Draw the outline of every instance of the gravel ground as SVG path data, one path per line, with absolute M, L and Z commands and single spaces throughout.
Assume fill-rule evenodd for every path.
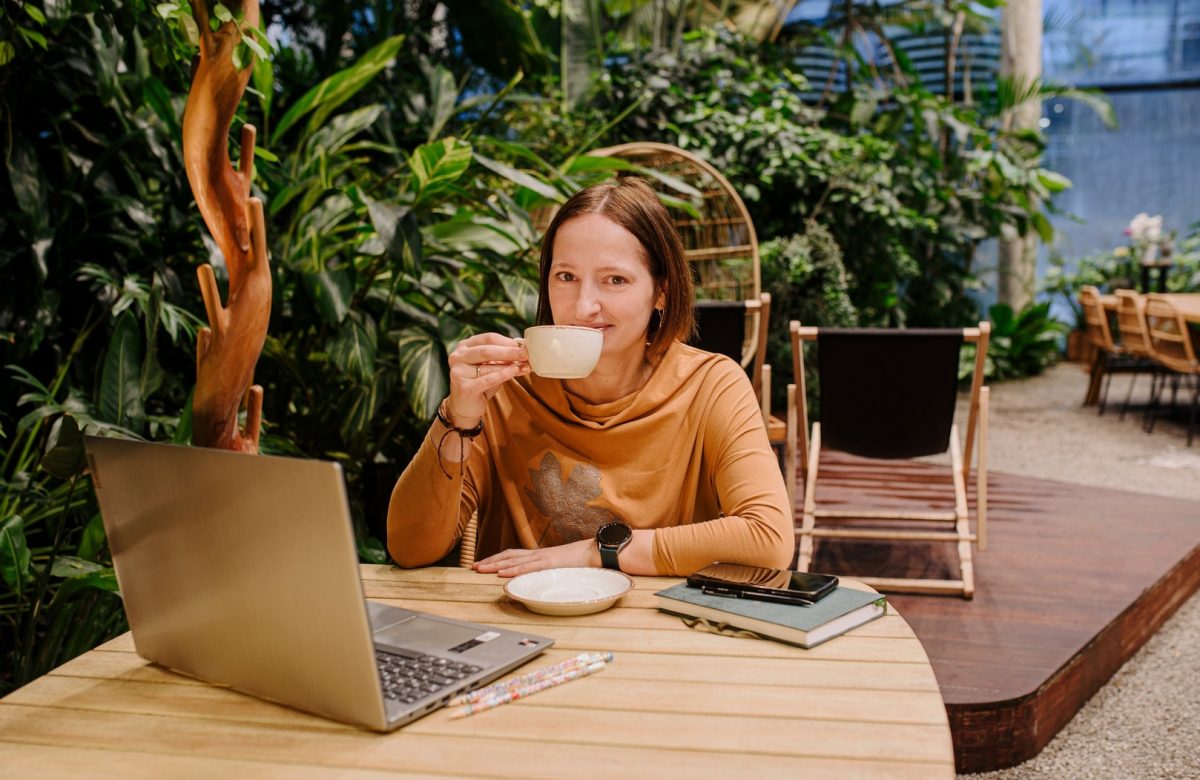
M 1129 377 L 1115 377 L 1109 398 L 1117 403 L 1102 416 L 1080 405 L 1088 379 L 1077 364 L 1062 364 L 1035 378 L 999 384 L 992 389 L 988 467 L 1000 471 L 1200 501 L 1200 438 L 1188 449 L 1184 424 L 1161 419 L 1152 435 L 1143 434 L 1136 412 L 1119 421 L 1117 412 L 1129 385 Z M 1106 778 L 1136 780 L 1142 778 L 1200 778 L 1200 698 L 1197 693 L 1200 676 L 1200 596 L 1194 595 L 1112 678 L 1038 756 L 1012 769 L 959 777 L 983 780 Z M 1134 405 L 1146 402 L 1149 379 L 1141 377 L 1134 389 Z

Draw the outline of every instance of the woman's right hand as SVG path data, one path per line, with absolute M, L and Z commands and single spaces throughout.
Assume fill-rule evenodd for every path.
M 496 333 L 481 333 L 460 341 L 449 357 L 450 394 L 447 403 L 447 411 L 455 427 L 472 428 L 484 414 L 487 400 L 507 381 L 530 372 L 527 354 L 521 341 Z

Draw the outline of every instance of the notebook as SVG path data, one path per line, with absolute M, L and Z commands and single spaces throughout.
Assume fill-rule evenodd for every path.
M 554 640 L 366 601 L 363 594 L 341 467 L 334 463 L 87 436 L 85 446 L 118 581 L 137 652 L 145 659 L 184 674 L 343 722 L 381 731 L 391 730 L 439 708 L 455 695 L 493 680 L 544 651 Z

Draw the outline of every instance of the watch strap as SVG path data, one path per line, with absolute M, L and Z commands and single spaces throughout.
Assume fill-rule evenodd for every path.
M 607 569 L 620 570 L 619 559 L 619 554 L 620 548 L 600 544 L 599 549 L 601 560 L 603 567 Z

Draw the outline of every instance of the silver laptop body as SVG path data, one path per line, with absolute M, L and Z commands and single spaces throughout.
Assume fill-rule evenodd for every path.
M 137 652 L 145 659 L 185 674 L 340 721 L 382 731 L 396 728 L 444 705 L 453 696 L 503 675 L 554 644 L 552 639 L 448 619 L 364 600 L 341 467 L 333 463 L 87 436 L 86 450 L 119 585 Z

